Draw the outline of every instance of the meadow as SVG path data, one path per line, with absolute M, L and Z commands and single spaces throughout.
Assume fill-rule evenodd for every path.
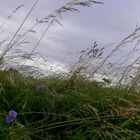
M 139 56 L 136 58 L 129 64 L 122 67 L 121 62 L 111 65 L 108 70 L 108 65 L 114 53 L 126 46 L 131 42 L 137 42 L 140 28 L 138 25 L 135 30 L 116 45 L 112 51 L 108 54 L 104 56 L 104 48 L 100 48 L 95 41 L 92 47 L 81 51 L 79 56 L 75 62 L 69 66 L 69 71 L 65 73 L 60 73 L 44 76 L 40 68 L 36 67 L 36 64 L 28 66 L 26 63 L 28 59 L 36 62 L 40 56 L 34 54 L 34 51 L 38 46 L 45 34 L 51 26 L 51 25 L 56 23 L 62 25 L 58 19 L 58 16 L 63 13 L 69 12 L 78 12 L 78 9 L 74 8 L 75 5 L 84 6 L 89 6 L 92 4 L 104 4 L 100 2 L 88 0 L 85 2 L 70 2 L 55 11 L 37 22 L 28 30 L 20 34 L 18 34 L 30 14 L 36 5 L 38 1 L 36 1 L 17 30 L 9 41 L 2 40 L 0 47 L 0 107 L 0 139 L 3 140 L 140 140 L 140 92 L 139 85 L 140 81 L 139 66 Z M 39 39 L 33 50 L 29 53 L 23 51 L 22 49 L 17 51 L 17 46 L 27 43 L 22 40 L 29 32 L 34 32 L 34 27 L 46 23 L 47 23 L 46 29 Z M 95 75 L 103 75 L 102 70 L 103 70 L 107 77 L 95 78 Z M 135 54 L 136 46 L 134 46 L 129 54 Z M 19 6 L 12 14 L 17 12 L 23 6 Z M 122 60 L 125 61 L 129 57 L 127 56 Z M 112 73 L 108 73 L 103 69 L 107 69 L 107 71 Z M 10 20 L 9 16 L 6 20 Z M 118 79 L 115 77 L 117 73 Z M 119 70 L 117 69 L 119 65 Z

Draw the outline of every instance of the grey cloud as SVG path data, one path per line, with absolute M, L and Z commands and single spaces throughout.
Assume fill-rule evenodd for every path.
M 63 28 L 56 25 L 50 28 L 48 33 L 42 41 L 36 51 L 41 53 L 49 57 L 50 57 L 56 61 L 64 61 L 65 54 L 67 56 L 68 51 L 75 52 L 91 46 L 94 41 L 98 42 L 102 45 L 114 42 L 118 42 L 129 33 L 131 33 L 135 27 L 140 18 L 140 7 L 139 9 L 140 1 L 138 0 L 116 0 L 103 0 L 104 5 L 94 5 L 89 8 L 85 7 L 76 7 L 82 12 L 78 13 L 65 13 L 62 18 L 62 22 L 64 26 Z M 45 16 L 58 8 L 69 1 L 67 0 L 40 0 L 38 4 L 31 15 L 28 22 L 25 25 L 28 27 L 34 23 L 36 17 L 40 18 Z M 22 8 L 23 12 L 19 12 L 19 16 L 14 20 L 18 23 L 18 17 L 24 17 L 29 10 L 29 9 L 36 0 L 13 0 L 11 1 L 7 0 L 3 0 L 0 6 L 0 16 L 5 17 L 15 8 L 19 5 L 25 3 L 26 7 Z M 36 42 L 39 36 L 44 28 L 42 27 L 37 36 L 29 36 Z M 25 48 L 29 51 L 33 48 L 27 45 Z M 17 23 L 12 27 L 16 30 Z M 20 18 L 21 23 L 22 18 Z

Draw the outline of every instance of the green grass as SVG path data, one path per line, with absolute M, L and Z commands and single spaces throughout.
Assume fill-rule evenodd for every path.
M 72 85 L 69 79 L 52 78 L 44 79 L 35 79 L 31 77 L 26 77 L 14 71 L 0 71 L 0 86 L 1 90 L 0 107 L 1 112 L 0 119 L 0 139 L 5 140 L 113 140 L 117 139 L 128 140 L 139 140 L 140 136 L 140 93 L 132 93 L 126 88 L 110 87 L 106 87 L 97 82 L 90 82 L 86 80 L 81 81 L 77 78 Z M 18 114 L 16 120 L 11 124 L 7 124 L 5 120 L 7 113 L 12 109 L 16 110 Z M 42 89 L 38 92 L 35 91 L 36 84 L 42 85 Z

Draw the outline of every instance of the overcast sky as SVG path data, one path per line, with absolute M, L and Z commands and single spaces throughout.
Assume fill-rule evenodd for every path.
M 65 13 L 62 17 L 61 23 L 63 24 L 63 27 L 56 25 L 52 26 L 36 50 L 36 52 L 40 53 L 46 56 L 50 59 L 57 63 L 65 64 L 65 56 L 72 53 L 79 51 L 88 47 L 91 47 L 95 40 L 101 46 L 113 43 L 116 43 L 133 31 L 140 19 L 140 0 L 99 0 L 105 3 L 102 5 L 96 5 L 94 4 L 90 7 L 78 7 L 81 13 L 75 12 L 77 13 Z M 16 7 L 22 4 L 26 5 L 20 9 L 13 18 L 4 25 L 3 30 L 6 33 L 0 34 L 1 40 L 8 36 L 9 33 L 14 33 L 25 16 L 35 1 L 36 0 L 1 0 L 0 9 L 0 24 L 2 24 L 6 18 Z M 71 0 L 39 0 L 37 5 L 28 19 L 23 28 L 28 28 L 35 23 L 36 18 L 40 19 L 55 10 L 62 6 Z M 37 35 L 30 36 L 30 41 L 37 41 L 37 40 L 45 28 L 41 25 L 39 29 Z M 29 44 L 31 45 L 23 46 L 25 50 L 32 51 L 33 43 Z

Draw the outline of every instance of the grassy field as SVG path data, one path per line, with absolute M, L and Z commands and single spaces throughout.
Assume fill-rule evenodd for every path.
M 23 26 L 37 4 L 39 0 L 36 0 L 31 8 L 20 24 L 16 32 L 0 42 L 0 122 L 0 140 L 140 140 L 140 68 L 140 56 L 136 55 L 139 49 L 139 36 L 140 26 L 137 26 L 134 31 L 123 39 L 106 54 L 107 52 L 104 47 L 98 45 L 96 40 L 91 48 L 87 48 L 79 53 L 74 62 L 67 67 L 70 72 L 62 73 L 49 77 L 42 76 L 43 71 L 38 63 L 41 58 L 45 70 L 49 70 L 45 57 L 40 54 L 36 54 L 35 51 L 38 46 L 50 27 L 56 23 L 62 26 L 61 21 L 61 15 L 67 12 L 80 12 L 74 6 L 85 6 L 89 7 L 92 4 L 102 4 L 104 3 L 92 0 L 82 1 L 72 1 L 57 9 L 52 13 L 35 22 L 36 23 L 23 32 L 22 30 Z M 36 42 L 31 52 L 25 52 L 21 46 L 29 43 L 26 39 L 29 33 L 34 33 L 41 32 L 33 29 L 39 25 L 45 25 L 45 29 L 41 34 L 38 40 L 31 40 Z M 111 57 L 115 56 L 118 51 L 122 52 L 125 47 L 131 46 L 131 49 L 123 60 L 116 60 Z M 21 5 L 12 12 L 0 27 L 0 30 L 18 11 L 25 5 Z M 109 75 L 110 79 L 102 78 L 102 82 L 94 78 L 95 74 L 107 77 Z M 27 61 L 30 63 L 33 65 L 28 65 Z M 134 41 L 137 45 L 133 46 Z
M 16 71 L 12 70 L 6 71 L 0 71 L 0 90 L 1 94 L 0 103 L 0 108 L 1 112 L 0 119 L 0 139 L 5 140 L 73 140 L 121 140 L 139 140 L 140 136 L 140 94 L 131 91 L 126 87 L 108 87 L 103 83 L 99 83 L 95 81 L 90 82 L 90 81 L 80 78 L 76 78 L 72 81 L 71 79 L 57 78 L 35 79 L 31 77 L 26 77 Z M 17 116 L 11 122 L 7 122 L 6 119 L 10 110 L 13 110 L 17 112 Z

